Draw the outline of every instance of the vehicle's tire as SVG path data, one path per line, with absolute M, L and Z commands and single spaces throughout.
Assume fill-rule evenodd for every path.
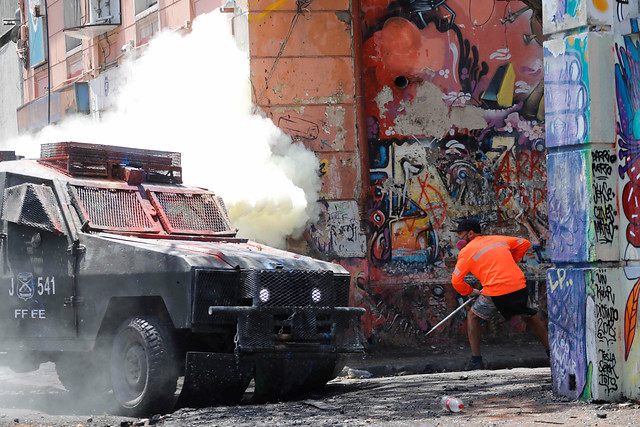
M 88 394 L 93 395 L 96 393 L 105 394 L 110 390 L 111 386 L 109 376 L 109 371 L 106 364 L 107 357 L 104 353 L 96 352 L 86 352 L 81 353 L 74 353 L 64 354 L 57 359 L 55 365 L 56 370 L 59 380 L 68 392 L 75 396 L 84 397 Z
M 155 317 L 133 317 L 122 324 L 117 331 L 113 343 L 110 364 L 110 369 L 112 388 L 115 400 L 125 414 L 133 416 L 140 416 L 171 412 L 173 407 L 178 375 L 174 352 L 174 343 L 172 334 L 168 327 Z

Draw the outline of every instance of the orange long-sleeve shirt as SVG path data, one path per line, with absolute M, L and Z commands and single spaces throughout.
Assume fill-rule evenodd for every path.
M 458 256 L 458 260 L 452 276 L 452 285 L 461 295 L 469 295 L 472 291 L 472 287 L 464 281 L 464 277 L 471 272 L 481 283 L 483 287 L 482 293 L 487 296 L 498 296 L 513 292 L 526 287 L 525 275 L 516 263 L 520 261 L 529 248 L 531 244 L 528 240 L 522 238 L 503 236 L 481 236 L 476 237 L 461 250 Z

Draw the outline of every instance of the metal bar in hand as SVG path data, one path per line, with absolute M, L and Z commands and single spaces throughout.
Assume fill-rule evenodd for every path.
M 444 323 L 453 316 L 464 307 L 477 298 L 475 297 L 471 297 L 473 298 L 470 298 L 456 309 L 452 312 L 446 317 L 425 334 L 425 336 L 428 335 Z

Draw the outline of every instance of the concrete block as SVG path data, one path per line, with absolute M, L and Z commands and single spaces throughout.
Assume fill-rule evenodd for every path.
M 623 2 L 617 2 L 601 0 L 543 0 L 543 33 L 547 35 L 576 29 L 588 26 L 610 26 L 617 34 L 627 34 L 631 32 L 638 14 L 638 0 L 630 0 Z
M 573 35 L 544 42 L 545 78 L 544 76 L 545 93 L 546 148 L 595 143 L 613 144 L 615 140 L 615 107 L 614 70 L 612 54 L 612 37 L 610 33 L 602 32 L 590 32 Z
M 549 324 L 548 323 L 551 354 L 552 386 L 554 394 L 574 399 L 580 398 L 587 384 L 586 341 L 586 314 L 586 290 L 583 269 L 556 268 L 547 270 L 547 289 Z
M 578 400 L 591 401 L 601 400 L 615 401 L 630 393 L 632 388 L 626 382 L 623 346 L 620 337 L 624 327 L 623 314 L 627 291 L 621 268 L 560 268 L 547 270 L 548 284 L 549 332 L 553 386 L 553 393 Z
M 615 401 L 623 397 L 623 384 L 624 380 L 620 336 L 622 326 L 623 300 L 623 283 L 620 279 L 621 268 L 595 268 L 584 270 L 586 290 L 586 299 L 585 322 L 587 383 L 581 397 L 584 401 L 598 400 Z
M 619 211 L 617 206 L 616 159 L 615 149 L 605 149 L 594 148 L 585 150 L 579 150 L 550 153 L 547 158 L 550 244 L 552 262 L 574 262 L 615 261 L 619 259 Z

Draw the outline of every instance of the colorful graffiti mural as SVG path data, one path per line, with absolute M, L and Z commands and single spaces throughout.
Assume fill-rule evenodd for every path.
M 608 26 L 620 34 L 630 34 L 635 26 L 637 30 L 637 25 L 633 21 L 638 15 L 638 0 L 618 0 L 614 1 L 592 0 L 544 0 L 543 28 L 545 34 L 565 31 L 588 26 Z
M 590 251 L 592 246 L 589 242 L 593 240 L 589 238 L 589 189 L 587 176 L 588 170 L 587 164 L 589 155 L 588 150 L 576 151 L 549 154 L 547 162 L 550 183 L 548 195 L 549 203 L 550 241 L 552 259 L 557 262 L 585 261 L 591 258 Z M 573 173 L 567 173 L 568 169 Z
M 575 104 L 563 102 L 570 107 L 561 111 L 550 109 L 546 122 L 552 127 L 551 121 L 559 120 L 564 134 L 547 144 L 554 147 L 548 158 L 549 214 L 552 259 L 560 264 L 548 272 L 548 302 L 552 368 L 555 393 L 577 399 L 610 401 L 622 398 L 637 398 L 640 394 L 640 351 L 636 336 L 640 287 L 640 240 L 637 235 L 640 231 L 637 169 L 640 165 L 640 132 L 633 128 L 640 105 L 637 77 L 640 73 L 640 35 L 618 36 L 612 44 L 614 49 L 607 48 L 608 36 L 590 33 L 555 40 L 545 47 L 545 80 L 569 83 L 564 86 L 552 85 L 544 90 L 557 92 L 553 101 L 547 96 L 547 102 L 558 103 L 584 91 L 586 104 L 579 110 L 585 121 L 584 139 L 576 138 L 562 123 L 576 122 Z M 614 75 L 617 106 L 609 104 L 609 97 L 596 97 L 591 93 L 594 87 L 608 83 Z M 617 112 L 616 133 L 612 139 L 607 137 L 609 130 L 602 127 L 608 114 L 602 105 Z M 608 267 L 575 267 L 576 262 L 592 262 L 609 260 Z M 600 66 L 612 62 L 606 58 L 606 51 L 613 52 L 615 67 Z M 594 62 L 594 52 L 600 59 Z
M 640 206 L 639 202 L 640 186 L 640 180 L 637 171 L 640 166 L 640 96 L 637 78 L 640 74 L 640 36 L 634 35 L 617 38 L 614 48 L 616 57 L 615 74 L 617 93 L 617 109 L 618 113 L 617 130 L 617 139 L 620 163 L 619 174 L 623 187 L 621 202 L 624 215 L 621 219 L 621 225 L 626 224 L 626 244 L 621 244 L 621 258 L 630 261 L 640 260 L 638 248 L 640 248 Z M 624 270 L 628 279 L 633 281 L 633 285 L 627 297 L 624 312 L 624 360 L 628 360 L 636 334 L 638 305 L 640 290 L 640 274 L 635 275 L 636 269 L 628 268 Z M 637 79 L 633 81 L 628 81 L 629 77 Z
M 491 1 L 485 2 L 487 7 L 469 7 L 468 1 L 450 0 L 433 2 L 366 0 L 361 3 L 364 14 L 364 80 L 371 191 L 368 200 L 368 255 L 371 262 L 367 292 L 374 303 L 370 316 L 379 319 L 401 320 L 422 331 L 460 303 L 450 285 L 450 274 L 457 255 L 453 230 L 457 221 L 467 216 L 480 219 L 489 233 L 519 235 L 532 240 L 533 249 L 522 266 L 535 287 L 549 260 L 544 123 L 542 40 L 541 25 L 523 3 L 513 2 L 497 8 Z M 439 333 L 443 336 L 464 332 L 464 316 Z M 495 328 L 496 332 L 518 328 L 504 322 Z M 541 306 L 546 306 L 546 294 L 543 289 L 538 293 L 544 296 Z M 384 307 L 382 317 L 375 307 Z
M 575 398 L 582 394 L 588 382 L 587 377 L 591 368 L 586 365 L 586 332 L 585 328 L 586 306 L 586 289 L 583 270 L 563 269 L 553 269 L 548 271 L 548 288 L 549 338 L 551 351 L 553 387 L 555 393 Z
M 621 321 L 620 282 L 620 268 L 569 268 L 567 269 L 551 269 L 548 273 L 548 289 L 549 325 L 553 387 L 555 393 L 575 399 L 590 400 L 612 400 L 621 397 L 625 380 L 623 373 L 624 363 L 621 357 L 620 336 Z
M 615 112 L 614 108 L 615 90 L 611 73 L 611 68 L 593 64 L 611 64 L 611 35 L 607 33 L 595 33 L 587 32 L 551 40 L 544 43 L 544 78 L 546 141 L 547 148 L 562 147 L 590 143 L 611 143 L 615 136 Z M 592 99 L 598 102 L 592 103 Z

